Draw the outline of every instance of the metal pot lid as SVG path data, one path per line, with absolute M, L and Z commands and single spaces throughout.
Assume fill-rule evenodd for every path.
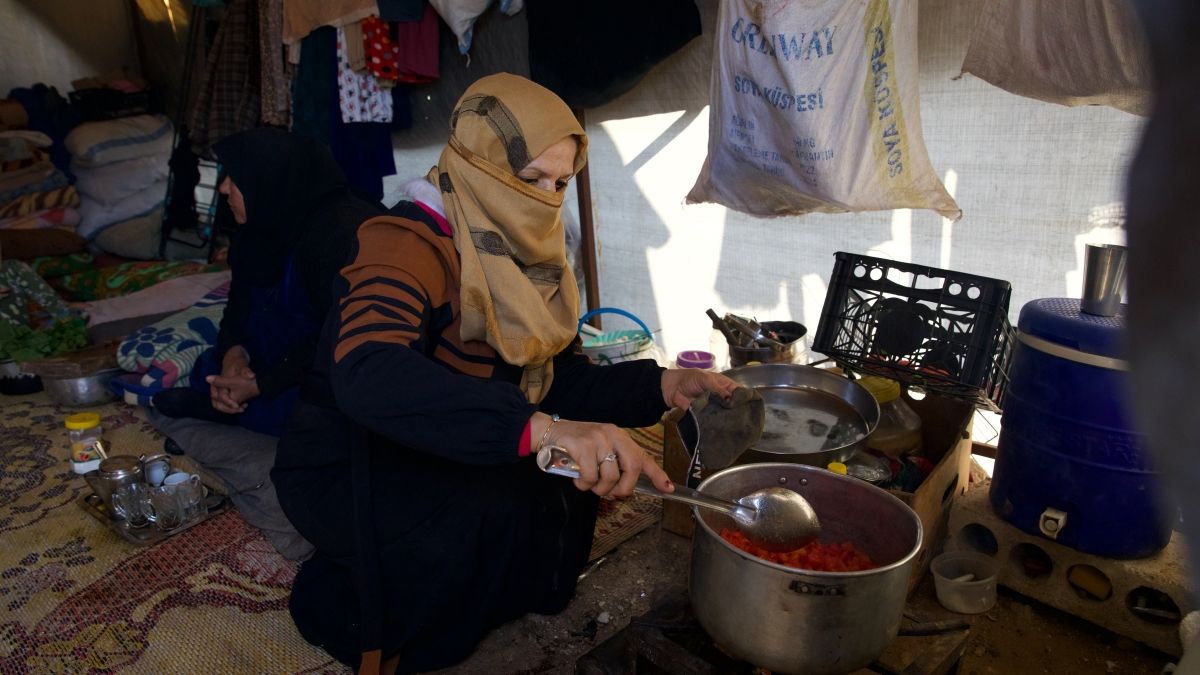
M 138 458 L 130 455 L 118 455 L 109 457 L 101 461 L 99 471 L 102 477 L 111 478 L 119 478 L 136 474 L 141 472 L 141 463 Z

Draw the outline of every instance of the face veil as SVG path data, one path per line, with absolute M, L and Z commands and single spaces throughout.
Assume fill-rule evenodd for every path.
M 548 392 L 553 376 L 551 359 L 574 339 L 579 313 L 579 292 L 566 257 L 565 236 L 561 216 L 563 192 L 551 192 L 526 184 L 515 175 L 552 144 L 570 136 L 578 142 L 573 171 L 577 172 L 586 162 L 587 137 L 568 107 L 554 93 L 526 79 L 508 74 L 498 74 L 480 79 L 465 92 L 452 115 L 450 140 L 429 177 L 441 191 L 461 262 L 462 339 L 487 341 L 507 363 L 525 368 L 521 386 L 530 402 L 539 402 Z

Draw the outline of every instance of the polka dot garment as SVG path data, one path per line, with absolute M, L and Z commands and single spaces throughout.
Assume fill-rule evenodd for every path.
M 366 64 L 369 71 L 381 80 L 395 81 L 399 78 L 397 63 L 399 48 L 391 39 L 389 23 L 372 16 L 362 21 L 363 31 L 364 49 L 366 56 Z

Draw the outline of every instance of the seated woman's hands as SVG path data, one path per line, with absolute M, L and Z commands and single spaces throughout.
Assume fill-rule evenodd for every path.
M 609 494 L 618 497 L 627 497 L 633 494 L 639 475 L 645 473 L 660 491 L 671 493 L 675 488 L 663 469 L 622 429 L 614 425 L 561 419 L 553 425 L 545 439 L 545 445 L 561 446 L 579 466 L 580 476 L 573 480 L 576 488 L 603 496 Z M 532 438 L 541 438 L 550 424 L 550 417 L 542 413 L 535 413 L 531 429 Z
M 210 396 L 213 408 L 221 412 L 231 414 L 238 414 L 245 411 L 247 402 L 260 394 L 254 371 L 250 368 L 248 355 L 241 346 L 234 346 L 227 351 L 222 363 L 222 374 L 205 378 L 210 386 Z
M 741 385 L 724 375 L 699 369 L 684 368 L 665 370 L 662 375 L 661 384 L 664 401 L 668 407 L 689 408 L 694 399 L 708 392 L 715 392 L 728 400 L 732 395 L 733 391 Z

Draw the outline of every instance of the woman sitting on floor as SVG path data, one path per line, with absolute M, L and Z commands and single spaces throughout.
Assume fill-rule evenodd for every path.
M 226 175 L 219 185 L 240 228 L 234 234 L 229 254 L 231 278 L 228 304 L 221 320 L 217 345 L 199 358 L 190 378 L 193 388 L 168 389 L 153 396 L 155 425 L 182 451 L 231 483 L 238 491 L 233 500 L 250 522 L 264 529 L 278 548 L 291 558 L 310 551 L 280 513 L 268 475 L 274 459 L 276 440 L 295 402 L 301 377 L 311 364 L 323 318 L 330 307 L 332 281 L 348 255 L 356 226 L 383 211 L 383 207 L 362 197 L 349 187 L 328 149 L 313 139 L 271 128 L 261 128 L 234 134 L 213 146 Z

